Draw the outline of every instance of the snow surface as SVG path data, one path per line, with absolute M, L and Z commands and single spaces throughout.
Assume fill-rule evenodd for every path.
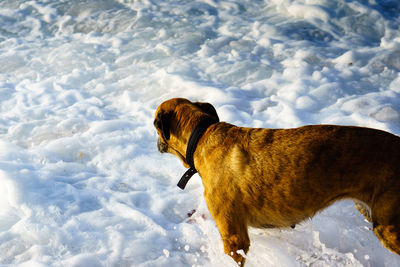
M 156 133 L 152 125 L 155 109 L 164 100 L 175 97 L 211 102 L 216 108 L 222 120 L 244 126 L 277 128 L 326 123 L 367 126 L 400 134 L 400 6 L 399 0 L 220 0 L 179 1 L 151 0 L 31 0 L 1 0 L 0 8 L 0 265 L 41 266 L 236 266 L 232 259 L 224 254 L 218 231 L 202 197 L 203 189 L 199 176 L 193 177 L 184 192 L 175 186 L 185 169 L 176 157 L 159 154 L 156 148 Z M 384 249 L 350 200 L 337 203 L 294 229 L 274 230 L 250 229 L 251 246 L 246 266 L 400 266 L 400 257 Z

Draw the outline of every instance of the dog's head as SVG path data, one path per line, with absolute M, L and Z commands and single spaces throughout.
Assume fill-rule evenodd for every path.
M 186 146 L 191 133 L 200 121 L 207 116 L 219 123 L 219 118 L 215 109 L 210 103 L 192 102 L 186 99 L 180 98 L 174 98 L 164 102 L 157 108 L 155 116 L 154 125 L 157 130 L 158 136 L 158 150 L 162 153 L 167 152 L 178 156 L 186 167 L 188 167 L 186 160 Z

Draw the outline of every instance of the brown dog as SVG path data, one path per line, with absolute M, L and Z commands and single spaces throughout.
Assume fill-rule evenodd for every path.
M 345 198 L 355 199 L 357 207 L 366 218 L 373 223 L 373 230 L 384 246 L 400 255 L 400 138 L 387 132 L 368 128 L 326 125 L 307 126 L 291 129 L 268 129 L 239 127 L 220 121 L 214 107 L 207 103 L 193 103 L 183 98 L 176 98 L 164 102 L 157 109 L 154 122 L 159 136 L 158 149 L 178 156 L 186 167 L 192 167 L 179 183 L 182 188 L 193 173 L 197 170 L 202 179 L 207 206 L 217 225 L 223 241 L 225 253 L 231 255 L 237 263 L 243 265 L 245 259 L 238 250 L 242 250 L 247 254 L 250 244 L 247 227 L 290 227 L 312 216 L 337 200 Z

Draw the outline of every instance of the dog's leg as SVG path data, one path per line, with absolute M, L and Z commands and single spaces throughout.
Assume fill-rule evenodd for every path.
M 221 235 L 224 247 L 224 252 L 233 258 L 237 262 L 239 266 L 244 266 L 245 260 L 242 254 L 244 253 L 247 254 L 250 244 L 249 236 L 248 235 L 247 226 L 243 223 L 238 224 L 237 222 L 233 222 L 225 219 L 219 220 L 217 218 L 216 223 Z M 240 251 L 241 250 L 244 252 L 240 253 Z
M 400 255 L 400 224 L 396 224 L 398 225 L 378 225 L 374 226 L 374 232 L 383 245 L 391 251 Z
M 372 211 L 373 227 L 374 232 L 383 245 L 391 251 L 400 255 L 400 201 L 398 193 L 400 191 L 397 189 L 393 191 L 389 190 L 383 194 L 381 194 L 377 200 L 373 205 Z
M 245 253 L 245 254 L 249 251 L 250 243 L 249 235 L 247 231 L 247 225 L 241 220 L 244 219 L 240 217 L 240 214 L 229 214 L 231 215 L 226 214 L 220 214 L 223 216 L 215 216 L 214 219 L 217 225 L 219 231 L 221 235 L 222 241 L 224 244 L 224 249 L 225 253 L 232 257 L 238 264 L 240 266 L 244 266 L 245 259 L 242 254 Z M 239 253 L 241 249 L 243 252 Z
M 245 221 L 246 216 L 243 216 L 236 205 L 228 201 L 217 203 L 219 198 L 210 196 L 211 200 L 206 196 L 206 202 L 210 204 L 208 204 L 209 210 L 214 219 L 216 223 L 222 239 L 224 247 L 224 252 L 233 258 L 237 262 L 239 266 L 244 266 L 245 260 L 241 252 L 241 249 L 245 254 L 249 251 L 250 243 L 247 227 L 247 223 Z

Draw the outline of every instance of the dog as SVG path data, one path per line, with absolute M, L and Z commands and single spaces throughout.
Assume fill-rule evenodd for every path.
M 384 246 L 391 251 L 400 255 L 400 137 L 381 130 L 361 127 L 330 125 L 315 125 L 289 129 L 244 128 L 220 121 L 215 109 L 210 103 L 194 102 L 181 98 L 173 98 L 162 103 L 156 110 L 154 124 L 158 134 L 158 150 L 176 155 L 189 170 L 184 175 L 178 185 L 183 188 L 194 173 L 198 172 L 204 186 L 204 195 L 209 211 L 216 223 L 222 239 L 225 252 L 243 267 L 250 244 L 248 226 L 260 228 L 291 227 L 311 217 L 337 200 L 348 198 L 353 199 L 358 209 L 373 225 L 373 231 Z

